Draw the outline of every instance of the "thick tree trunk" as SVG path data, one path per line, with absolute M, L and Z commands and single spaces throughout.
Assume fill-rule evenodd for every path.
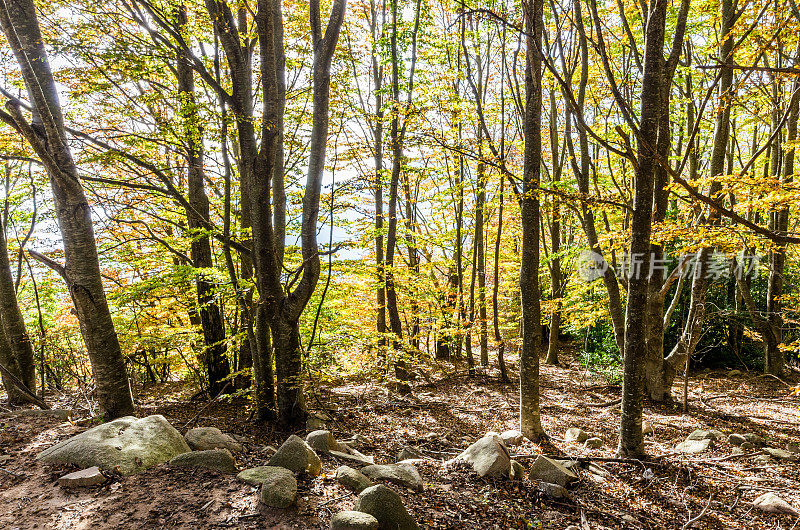
M 44 165 L 50 177 L 57 216 L 64 243 L 65 267 L 49 262 L 67 282 L 75 307 L 97 386 L 97 397 L 107 420 L 133 413 L 133 403 L 125 365 L 103 287 L 91 217 L 91 209 L 84 194 L 66 137 L 61 107 L 36 16 L 36 10 L 32 0 L 9 0 L 0 9 L 0 23 L 19 64 L 33 110 L 33 128 L 23 116 L 20 107 L 12 102 L 4 121 L 11 122 L 30 144 Z
M 526 25 L 528 30 L 525 80 L 526 94 L 524 128 L 525 147 L 524 152 L 523 195 L 521 200 L 522 240 L 522 250 L 520 274 L 523 338 L 520 354 L 520 425 L 522 433 L 530 439 L 539 440 L 546 436 L 541 423 L 539 404 L 539 358 L 541 347 L 541 314 L 538 272 L 539 267 L 540 207 L 538 192 L 541 167 L 541 123 L 542 67 L 541 46 L 543 27 L 543 0 L 532 0 L 526 7 Z

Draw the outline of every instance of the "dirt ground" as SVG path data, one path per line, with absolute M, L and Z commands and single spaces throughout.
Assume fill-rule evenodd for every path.
M 444 464 L 489 429 L 498 432 L 516 427 L 517 382 L 501 383 L 495 370 L 470 378 L 450 365 L 435 365 L 415 383 L 413 397 L 402 397 L 367 381 L 349 381 L 316 390 L 309 398 L 310 408 L 330 413 L 329 427 L 341 440 L 357 432 L 368 441 L 361 451 L 375 456 L 376 463 L 391 463 L 405 444 L 421 449 L 427 461 L 417 466 L 425 483 L 425 492 L 399 491 L 422 528 L 440 529 L 581 528 L 736 528 L 800 529 L 797 518 L 761 512 L 750 503 L 763 492 L 773 491 L 794 506 L 800 508 L 800 462 L 755 463 L 755 455 L 731 458 L 732 445 L 718 441 L 710 452 L 685 457 L 671 452 L 695 428 L 715 428 L 726 434 L 751 432 L 761 435 L 771 447 L 785 448 L 786 442 L 800 442 L 800 398 L 790 396 L 790 388 L 800 381 L 797 369 L 780 380 L 751 373 L 732 375 L 723 370 L 694 374 L 689 381 L 690 409 L 685 415 L 681 406 L 645 406 L 645 416 L 656 432 L 647 438 L 648 462 L 606 462 L 614 456 L 619 420 L 619 406 L 597 406 L 619 398 L 620 387 L 609 386 L 568 357 L 566 367 L 542 366 L 542 419 L 552 441 L 542 445 L 527 442 L 511 451 L 527 466 L 540 453 L 562 457 L 591 457 L 606 473 L 603 477 L 582 468 L 569 499 L 554 500 L 543 496 L 531 481 L 482 480 L 469 469 Z M 72 491 L 59 487 L 56 479 L 72 469 L 38 464 L 34 459 L 40 450 L 85 429 L 88 425 L 3 412 L 0 416 L 0 529 L 61 528 L 327 528 L 332 514 L 352 507 L 356 497 L 336 483 L 331 473 L 342 463 L 323 456 L 323 475 L 313 480 L 300 480 L 297 506 L 286 511 L 259 506 L 256 489 L 225 474 L 161 465 L 129 478 L 110 475 L 104 485 Z M 191 389 L 175 384 L 150 388 L 137 396 L 139 415 L 162 414 L 184 433 L 188 422 L 199 415 L 191 426 L 213 426 L 248 439 L 248 452 L 237 457 L 240 469 L 266 463 L 269 455 L 261 449 L 268 444 L 278 446 L 289 434 L 250 422 L 243 404 L 186 401 Z M 604 446 L 595 450 L 562 441 L 565 429 L 576 426 L 603 436 Z M 53 406 L 74 408 L 76 421 L 90 413 L 81 409 L 79 395 L 48 396 Z

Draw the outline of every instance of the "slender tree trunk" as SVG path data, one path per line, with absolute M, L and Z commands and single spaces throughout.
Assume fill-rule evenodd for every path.
M 0 10 L 0 23 L 19 64 L 33 110 L 33 126 L 23 116 L 20 106 L 13 101 L 8 107 L 10 114 L 3 114 L 3 120 L 12 125 L 26 138 L 44 165 L 50 178 L 59 226 L 63 237 L 65 263 L 63 267 L 42 256 L 38 256 L 59 272 L 66 281 L 75 306 L 97 387 L 97 396 L 107 420 L 133 413 L 133 403 L 125 365 L 103 287 L 91 217 L 91 209 L 84 194 L 67 140 L 60 103 L 36 16 L 36 8 L 31 0 L 10 0 Z
M 207 371 L 210 396 L 215 396 L 225 388 L 224 380 L 230 373 L 230 365 L 227 357 L 225 326 L 219 301 L 212 278 L 205 270 L 214 267 L 210 236 L 193 234 L 191 244 L 191 257 L 196 273 L 196 284 L 198 309 L 205 346 L 203 354 L 203 363 Z M 187 213 L 189 232 L 201 231 L 210 223 L 209 202 L 205 189 L 203 159 L 202 131 L 195 101 L 195 86 L 191 60 L 183 50 L 179 49 L 176 69 L 184 130 L 186 155 L 188 170 L 188 202 L 191 208 Z M 178 24 L 184 29 L 187 22 L 186 8 L 182 5 L 178 10 Z
M 522 251 L 520 271 L 521 304 L 522 308 L 523 340 L 520 356 L 520 424 L 522 433 L 530 439 L 539 440 L 546 436 L 541 423 L 539 404 L 539 358 L 541 347 L 541 314 L 538 272 L 539 267 L 540 207 L 538 192 L 541 167 L 541 126 L 542 62 L 543 0 L 531 0 L 526 7 L 527 47 L 525 80 L 526 92 L 524 131 L 525 146 L 524 153 L 523 196 L 521 200 L 522 236 Z
M 663 106 L 662 88 L 667 1 L 656 0 L 650 4 L 645 36 L 644 69 L 641 90 L 641 103 L 634 205 L 630 228 L 630 264 L 628 272 L 628 293 L 626 310 L 622 400 L 622 414 L 618 453 L 622 457 L 634 457 L 644 454 L 642 424 L 644 364 L 646 351 L 647 324 L 646 320 L 650 267 L 651 223 L 655 172 L 658 155 L 657 148 L 659 120 Z

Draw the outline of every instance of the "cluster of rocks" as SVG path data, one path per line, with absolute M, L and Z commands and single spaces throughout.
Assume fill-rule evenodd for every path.
M 767 464 L 773 460 L 792 461 L 797 459 L 800 455 L 800 446 L 796 443 L 789 442 L 784 449 L 776 448 L 767 446 L 764 439 L 756 433 L 732 433 L 726 437 L 721 431 L 713 429 L 708 430 L 698 429 L 688 435 L 686 439 L 678 444 L 674 450 L 679 453 L 690 454 L 702 453 L 713 447 L 715 443 L 725 440 L 733 447 L 732 455 L 746 455 L 751 452 L 761 452 L 753 456 L 756 463 L 761 464 Z
M 591 434 L 580 428 L 574 427 L 566 430 L 564 437 L 564 441 L 568 443 L 583 444 L 586 449 L 598 449 L 603 447 L 604 442 L 601 436 L 596 434 Z

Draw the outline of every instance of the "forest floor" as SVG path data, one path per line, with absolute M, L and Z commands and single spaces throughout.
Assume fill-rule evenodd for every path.
M 582 469 L 568 499 L 553 500 L 543 496 L 531 481 L 482 480 L 470 469 L 443 464 L 489 430 L 500 432 L 517 427 L 517 383 L 501 383 L 495 370 L 470 378 L 458 368 L 446 363 L 427 365 L 426 375 L 415 382 L 413 396 L 400 396 L 363 379 L 319 386 L 309 399 L 310 409 L 326 409 L 333 418 L 328 427 L 341 439 L 357 432 L 369 441 L 360 451 L 375 456 L 376 463 L 391 463 L 405 444 L 421 449 L 427 461 L 417 466 L 426 485 L 423 493 L 401 492 L 407 507 L 423 528 L 441 529 L 580 528 L 800 528 L 795 517 L 761 512 L 751 502 L 764 492 L 774 492 L 795 507 L 800 507 L 800 462 L 755 462 L 755 455 L 731 458 L 733 448 L 725 439 L 715 443 L 711 451 L 696 455 L 674 454 L 674 447 L 696 428 L 715 429 L 728 433 L 759 433 L 771 447 L 785 448 L 786 442 L 800 442 L 800 398 L 790 396 L 790 387 L 800 382 L 800 372 L 794 369 L 781 381 L 749 372 L 731 375 L 728 370 L 694 373 L 689 379 L 689 412 L 683 414 L 681 405 L 646 405 L 644 415 L 656 431 L 646 439 L 650 460 L 631 463 L 595 460 L 607 473 L 604 477 Z M 43 449 L 87 427 L 51 418 L 5 414 L 0 419 L 0 528 L 327 528 L 332 514 L 352 507 L 356 497 L 335 482 L 332 472 L 341 464 L 323 455 L 323 474 L 314 480 L 301 479 L 297 506 L 284 511 L 260 506 L 255 489 L 226 474 L 161 465 L 130 477 L 111 476 L 104 485 L 70 491 L 57 486 L 57 479 L 72 469 L 39 464 L 33 459 Z M 569 457 L 613 458 L 620 416 L 619 406 L 597 406 L 619 398 L 620 387 L 606 385 L 601 377 L 582 368 L 566 351 L 560 367 L 542 365 L 541 395 L 543 423 L 552 440 L 543 445 L 527 442 L 511 450 L 527 467 L 539 453 Z M 162 414 L 183 433 L 190 419 L 194 426 L 213 426 L 249 439 L 249 451 L 237 457 L 240 469 L 265 464 L 269 455 L 260 449 L 267 444 L 277 447 L 289 434 L 249 422 L 242 404 L 186 401 L 191 389 L 179 383 L 152 387 L 138 393 L 139 415 Z M 603 447 L 593 450 L 563 442 L 565 429 L 578 426 L 605 439 Z M 49 396 L 53 406 L 76 406 L 77 395 Z

